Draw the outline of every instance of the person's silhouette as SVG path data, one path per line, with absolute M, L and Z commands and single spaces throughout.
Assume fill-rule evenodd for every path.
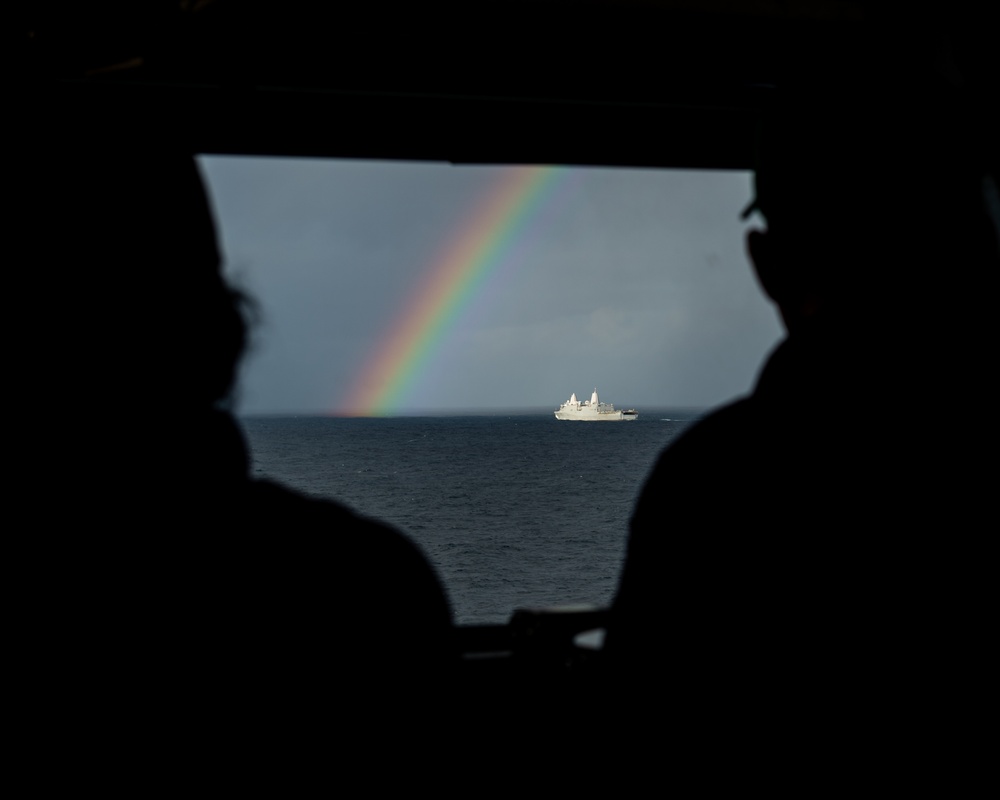
M 348 766 L 360 754 L 398 755 L 396 736 L 405 740 L 407 751 L 420 752 L 428 722 L 440 718 L 459 660 L 449 599 L 435 569 L 407 534 L 332 501 L 316 499 L 250 474 L 245 440 L 228 406 L 247 336 L 247 302 L 223 277 L 210 207 L 193 155 L 106 135 L 78 135 L 20 152 L 13 189 L 19 257 L 14 266 L 24 329 L 13 363 L 17 368 L 22 443 L 15 460 L 24 479 L 17 484 L 26 512 L 15 535 L 18 603 L 17 662 L 38 728 L 56 729 L 92 768 L 103 762 L 93 752 L 98 743 L 126 769 L 140 763 L 180 781 L 205 765 L 246 779 L 282 765 L 282 780 L 291 778 L 286 759 L 319 756 L 318 764 Z
M 747 232 L 747 250 L 762 287 L 780 311 L 788 335 L 767 360 L 752 393 L 702 417 L 665 449 L 647 479 L 633 510 L 625 560 L 610 614 L 603 655 L 619 705 L 663 715 L 678 741 L 707 759 L 745 757 L 761 766 L 780 754 L 791 763 L 811 753 L 855 767 L 879 746 L 896 753 L 915 742 L 942 744 L 942 727 L 965 717 L 948 715 L 981 692 L 985 541 L 981 523 L 990 495 L 977 454 L 988 439 L 992 349 L 988 311 L 999 261 L 995 179 L 958 102 L 937 98 L 930 88 L 914 102 L 829 95 L 785 98 L 763 116 L 753 206 L 767 226 Z

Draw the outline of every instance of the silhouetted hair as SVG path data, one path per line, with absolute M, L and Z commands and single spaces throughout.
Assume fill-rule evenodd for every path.
M 796 258 L 799 268 L 824 285 L 824 291 L 855 298 L 865 293 L 898 298 L 926 293 L 937 271 L 947 264 L 952 285 L 965 292 L 982 278 L 981 270 L 999 262 L 998 228 L 989 200 L 996 191 L 996 174 L 965 97 L 945 87 L 920 85 L 889 94 L 881 84 L 860 84 L 813 92 L 799 90 L 780 95 L 760 115 L 754 176 L 754 198 L 742 216 L 758 211 L 783 244 L 809 256 Z
M 35 155 L 23 169 L 19 200 L 25 249 L 21 271 L 34 289 L 35 318 L 46 328 L 52 341 L 51 363 L 54 369 L 77 369 L 76 379 L 123 402 L 183 409 L 211 406 L 225 401 L 233 388 L 237 366 L 247 342 L 246 298 L 224 281 L 213 215 L 193 154 L 161 147 L 145 149 L 129 140 L 76 134 Z

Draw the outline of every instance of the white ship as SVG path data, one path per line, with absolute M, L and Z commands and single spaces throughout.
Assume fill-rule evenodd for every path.
M 596 387 L 589 401 L 579 401 L 574 392 L 568 401 L 561 404 L 555 412 L 555 419 L 560 420 L 601 421 L 624 421 L 637 419 L 638 415 L 635 409 L 617 410 L 613 404 L 599 401 Z

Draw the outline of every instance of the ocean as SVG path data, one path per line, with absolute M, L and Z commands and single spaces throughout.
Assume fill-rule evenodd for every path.
M 311 495 L 336 499 L 359 512 L 392 523 L 416 541 L 437 570 L 447 590 L 458 625 L 505 624 L 515 609 L 570 604 L 607 605 L 613 597 L 625 549 L 629 514 L 645 477 L 660 451 L 701 412 L 675 409 L 641 410 L 638 420 L 609 423 L 556 421 L 551 411 L 378 418 L 347 418 L 312 416 L 248 416 L 240 418 L 251 452 L 253 472 Z

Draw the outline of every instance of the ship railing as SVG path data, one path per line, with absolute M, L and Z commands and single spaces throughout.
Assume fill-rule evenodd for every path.
M 514 679 L 533 676 L 579 674 L 599 660 L 608 608 L 589 605 L 558 605 L 549 607 L 516 609 L 506 624 L 486 625 L 461 625 L 457 628 L 464 670 L 470 677 L 507 676 Z
M 453 709 L 455 724 L 463 733 L 463 739 L 491 754 L 510 745 L 511 725 L 522 730 L 513 737 L 544 735 L 563 742 L 573 741 L 594 724 L 594 714 L 612 707 L 602 651 L 603 636 L 608 610 L 590 605 L 516 609 L 505 624 L 457 626 L 462 655 L 459 674 L 448 682 L 448 694 L 459 701 Z

